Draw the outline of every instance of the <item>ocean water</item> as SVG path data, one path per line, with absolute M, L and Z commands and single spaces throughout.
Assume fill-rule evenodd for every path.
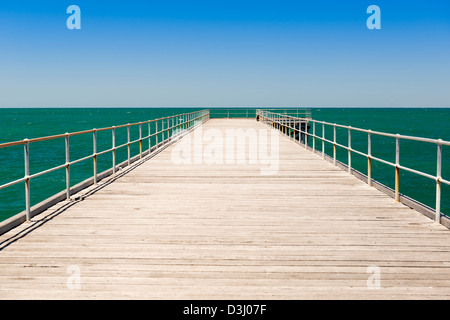
M 194 108 L 29 108 L 25 109 L 5 108 L 0 110 L 0 143 L 53 135 L 138 122 L 198 110 Z M 450 108 L 311 108 L 313 119 L 378 131 L 446 140 L 450 141 Z M 402 140 L 400 144 L 400 164 L 432 175 L 436 174 L 437 149 L 435 144 Z M 30 147 L 30 170 L 31 174 L 65 163 L 65 140 L 61 138 L 48 141 L 32 143 Z M 434 208 L 436 187 L 436 181 L 400 170 L 400 192 Z M 65 189 L 65 168 L 31 179 L 31 206 Z M 0 148 L 0 185 L 24 177 L 24 155 L 23 146 Z M 19 213 L 25 209 L 24 182 L 0 190 L 0 221 Z M 395 139 L 372 135 L 372 155 L 395 163 Z M 70 159 L 74 160 L 92 154 L 92 134 L 70 137 Z M 392 188 L 394 184 L 394 168 L 376 161 L 372 161 L 372 178 Z M 71 166 L 71 186 L 93 176 L 93 161 L 90 159 Z M 211 117 L 255 116 L 255 109 L 236 108 L 230 111 L 211 108 Z M 367 134 L 352 131 L 352 148 L 367 153 Z M 111 131 L 97 133 L 98 152 L 112 147 Z M 450 147 L 443 146 L 442 175 L 445 179 L 450 180 Z M 352 167 L 365 174 L 367 173 L 367 160 L 364 156 L 352 154 Z M 442 213 L 450 215 L 450 188 L 442 184 Z M 112 154 L 108 153 L 98 157 L 98 173 L 108 169 L 112 166 Z M 116 129 L 116 146 L 127 142 L 126 128 Z M 347 145 L 347 130 L 337 129 L 337 142 Z M 127 149 L 123 148 L 116 153 L 117 163 L 127 160 Z M 337 159 L 347 164 L 347 150 L 337 149 Z M 138 126 L 131 128 L 131 141 L 139 138 Z M 325 137 L 333 141 L 333 128 L 325 127 Z M 133 144 L 131 148 L 132 156 L 139 152 L 139 144 Z M 326 144 L 325 153 L 332 155 L 332 145 Z M 322 136 L 321 126 L 316 126 L 316 135 Z M 142 135 L 148 135 L 148 127 L 144 124 Z M 316 139 L 316 149 L 321 150 L 321 142 Z M 147 141 L 143 146 L 144 150 L 149 147 Z M 312 147 L 312 138 L 308 142 Z M 150 143 L 154 145 L 155 137 Z

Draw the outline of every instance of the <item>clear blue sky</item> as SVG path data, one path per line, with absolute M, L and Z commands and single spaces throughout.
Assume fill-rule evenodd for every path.
M 102 1 L 88 0 L 28 1 L 1 1 L 0 9 L 0 107 L 39 107 L 178 106 L 311 106 L 450 106 L 450 0 L 405 1 L 401 0 L 315 1 L 248 1 L 244 0 L 176 1 Z M 73 3 L 81 8 L 81 30 L 68 30 L 66 8 Z M 366 8 L 373 3 L 381 8 L 381 30 L 368 30 Z

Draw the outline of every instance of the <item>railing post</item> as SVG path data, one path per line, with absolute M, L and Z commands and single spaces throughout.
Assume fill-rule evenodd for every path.
M 161 133 L 162 135 L 161 139 L 161 143 L 165 144 L 164 143 L 165 139 L 165 133 L 164 126 L 165 128 L 164 123 L 164 119 L 161 119 Z
M 298 120 L 298 142 L 300 146 L 301 144 L 301 136 L 303 132 L 302 129 L 302 122 L 300 118 L 296 119 Z
M 130 165 L 131 154 L 130 137 L 130 124 L 128 124 L 127 127 L 127 147 L 128 155 L 128 159 L 127 161 L 129 167 Z
M 336 165 L 336 123 L 334 123 L 333 128 L 333 164 Z
M 159 134 L 158 129 L 158 120 L 156 120 L 155 123 L 155 139 L 156 137 L 155 143 L 157 149 L 159 147 L 158 138 Z
M 290 139 L 296 140 L 295 139 L 295 130 L 294 132 L 295 126 L 295 122 L 293 118 L 291 116 L 289 119 L 289 135 Z M 291 136 L 292 134 L 292 138 Z
M 400 149 L 399 138 L 399 134 L 397 134 L 396 141 L 396 156 L 395 175 L 395 202 L 399 202 L 399 157 Z
M 114 175 L 116 172 L 116 152 L 115 135 L 115 126 L 113 126 L 112 129 L 112 162 L 112 169 Z
M 292 139 L 291 134 L 292 136 L 292 119 L 290 116 L 288 119 L 287 117 L 288 123 L 288 133 L 290 141 Z
M 66 200 L 69 201 L 70 201 L 70 152 L 69 137 L 69 133 L 66 133 L 65 136 L 65 148 L 66 164 L 65 162 L 66 168 Z
M 368 135 L 368 174 L 367 176 L 368 180 L 367 182 L 370 187 L 372 185 L 371 176 L 371 130 L 369 130 Z
M 316 123 L 314 120 L 313 125 L 313 154 L 315 154 L 315 137 L 316 139 L 315 131 L 316 133 L 315 128 L 315 123 Z
M 349 126 L 348 129 L 348 173 L 352 174 L 351 173 L 351 167 L 352 169 L 351 162 L 351 150 L 352 152 L 351 145 L 351 126 Z
M 94 185 L 98 184 L 97 183 L 97 130 L 95 129 L 93 129 L 93 168 L 94 172 L 93 173 Z
M 30 214 L 31 208 L 30 210 L 31 205 L 30 196 L 30 179 L 29 158 L 29 139 L 24 139 L 25 142 L 24 147 L 24 164 L 25 184 L 25 197 L 26 217 L 26 222 L 30 222 Z
M 308 122 L 306 119 L 305 124 L 305 149 L 308 149 L 308 138 L 309 140 L 308 133 Z M 300 124 L 301 126 L 301 123 Z
M 151 145 L 151 123 L 149 120 L 148 125 L 148 151 L 150 152 L 148 152 L 150 155 Z
M 436 212 L 435 219 L 436 223 L 441 223 L 441 180 L 440 182 L 441 177 L 442 157 L 442 139 L 438 139 L 437 146 L 437 160 L 436 181 Z
M 325 149 L 324 151 L 325 147 L 325 122 L 322 122 L 322 158 L 325 158 Z
M 140 155 L 140 159 L 142 159 L 142 122 L 139 122 L 139 141 Z

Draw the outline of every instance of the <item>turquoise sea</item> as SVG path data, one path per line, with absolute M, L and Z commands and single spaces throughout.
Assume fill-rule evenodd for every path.
M 0 110 L 0 143 L 91 129 L 138 122 L 198 110 L 194 108 L 5 108 Z M 312 119 L 378 131 L 446 140 L 450 142 L 450 108 L 311 108 Z M 435 144 L 402 140 L 400 146 L 400 164 L 432 175 L 436 174 L 437 149 Z M 32 143 L 30 147 L 30 170 L 31 174 L 65 163 L 64 138 L 54 140 Z M 401 170 L 400 175 L 400 192 L 433 208 L 435 207 L 436 181 Z M 0 148 L 0 185 L 24 177 L 24 155 L 23 146 Z M 65 189 L 65 168 L 38 177 L 31 180 L 31 206 Z M 24 182 L 0 190 L 0 221 L 19 213 L 25 209 Z M 395 139 L 383 137 L 372 136 L 372 155 L 395 163 Z M 92 134 L 70 137 L 70 156 L 71 160 L 92 154 Z M 372 161 L 372 178 L 392 188 L 394 184 L 394 168 L 383 163 Z M 71 186 L 92 176 L 93 168 L 92 159 L 71 165 Z M 367 133 L 352 132 L 352 148 L 367 153 Z M 442 177 L 450 181 L 450 147 L 443 146 Z M 111 131 L 98 132 L 98 152 L 112 147 Z M 442 184 L 442 212 L 450 216 L 450 187 Z M 363 173 L 367 174 L 367 158 L 353 153 L 352 158 L 352 166 Z M 98 172 L 110 169 L 112 162 L 112 155 L 108 153 L 98 157 Z M 229 113 L 230 117 L 247 115 L 254 118 L 255 109 L 234 108 Z M 116 146 L 127 141 L 126 128 L 116 130 Z M 337 143 L 347 144 L 347 130 L 337 129 Z M 117 152 L 117 164 L 127 159 L 127 149 L 123 148 Z M 338 148 L 337 159 L 347 164 L 347 151 Z M 211 117 L 228 116 L 227 111 L 211 108 Z M 137 125 L 131 131 L 131 141 L 140 137 Z M 326 126 L 325 135 L 328 140 L 333 140 L 333 129 Z M 132 155 L 139 153 L 139 144 L 134 144 L 131 149 Z M 326 144 L 325 152 L 332 156 L 332 145 Z M 322 136 L 321 126 L 316 126 L 316 135 Z M 143 136 L 148 134 L 147 127 L 143 125 Z M 317 139 L 316 148 L 320 150 L 321 144 Z M 143 146 L 148 148 L 148 142 Z

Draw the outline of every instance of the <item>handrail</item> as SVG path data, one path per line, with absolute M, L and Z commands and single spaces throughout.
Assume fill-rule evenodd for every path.
M 212 118 L 230 118 L 230 117 L 234 118 L 239 117 L 248 118 L 252 118 L 256 116 L 258 108 L 242 107 L 228 108 L 216 107 L 210 109 L 210 113 Z M 303 116 L 310 117 L 311 113 L 311 109 L 301 108 L 290 108 L 286 109 L 278 108 L 264 110 L 276 110 L 279 112 L 287 114 L 293 114 L 297 116 Z
M 178 136 L 187 130 L 209 119 L 209 110 L 205 109 L 192 112 L 169 116 L 145 121 L 114 126 L 68 133 L 4 143 L 0 143 L 0 149 L 20 145 L 24 145 L 24 162 L 25 174 L 22 178 L 0 185 L 0 190 L 18 183 L 25 182 L 25 206 L 26 222 L 30 221 L 31 209 L 30 193 L 31 195 L 30 184 L 31 179 L 64 168 L 66 169 L 66 199 L 70 201 L 71 191 L 70 167 L 74 164 L 93 158 L 93 177 L 94 184 L 97 184 L 98 173 L 97 172 L 97 158 L 99 155 L 112 152 L 112 174 L 116 173 L 117 166 L 116 161 L 116 150 L 126 147 L 128 152 L 127 163 L 129 167 L 131 160 L 131 145 L 135 143 L 139 143 L 139 158 L 142 159 L 143 153 L 143 141 L 148 139 L 148 153 L 152 147 L 150 138 L 156 137 L 156 143 L 153 147 L 158 148 L 170 140 Z M 53 167 L 30 175 L 30 158 L 29 147 L 31 143 L 51 140 L 65 138 L 65 163 Z M 70 137 L 91 133 L 93 137 L 93 153 L 84 157 L 72 160 L 70 158 Z M 99 152 L 97 150 L 97 132 L 104 131 L 110 130 L 112 134 L 112 147 L 106 150 Z M 127 142 L 120 145 L 116 145 L 116 128 L 127 128 Z M 134 140 L 130 140 L 130 128 L 134 126 L 139 126 L 139 138 Z M 148 124 L 148 135 L 142 137 L 142 125 Z M 151 123 L 155 123 L 155 129 L 153 133 L 151 129 Z M 158 141 L 160 135 L 162 140 Z
M 395 168 L 395 179 L 394 198 L 396 202 L 399 202 L 399 181 L 400 177 L 399 172 L 400 169 L 434 180 L 436 185 L 435 221 L 441 224 L 441 183 L 450 185 L 450 181 L 442 177 L 442 145 L 450 146 L 450 141 L 446 141 L 441 139 L 434 139 L 381 132 L 316 120 L 306 117 L 295 117 L 260 109 L 256 111 L 262 122 L 277 128 L 284 134 L 291 138 L 292 134 L 294 141 L 297 132 L 299 137 L 298 142 L 308 149 L 308 137 L 312 137 L 312 152 L 316 153 L 316 138 L 322 141 L 322 157 L 325 158 L 325 142 L 333 145 L 333 162 L 336 166 L 336 148 L 339 147 L 348 151 L 348 158 L 347 169 L 350 174 L 353 169 L 351 163 L 352 152 L 367 158 L 367 182 L 370 187 L 375 180 L 372 179 L 372 159 Z M 427 173 L 404 166 L 400 164 L 400 139 L 436 144 L 437 150 L 436 175 L 432 175 Z M 371 148 L 372 135 L 376 135 L 394 138 L 396 143 L 395 152 L 395 163 L 373 156 Z M 352 148 L 351 143 L 351 131 L 355 131 L 367 133 L 367 153 Z M 348 138 L 347 145 L 340 144 L 336 142 L 336 128 L 342 128 L 348 131 L 347 136 Z M 325 134 L 325 126 L 331 126 L 333 129 L 333 140 L 326 139 Z M 316 124 L 322 125 L 322 136 L 316 135 Z M 303 121 L 306 125 L 295 127 L 295 122 Z M 312 123 L 313 129 L 312 133 L 307 132 L 309 123 Z M 301 141 L 302 134 L 304 138 L 302 144 Z

